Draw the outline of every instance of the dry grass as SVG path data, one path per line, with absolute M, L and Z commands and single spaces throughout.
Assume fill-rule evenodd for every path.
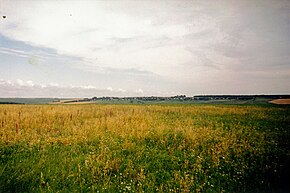
M 202 107 L 182 106 L 141 106 L 127 105 L 123 106 L 119 105 L 72 105 L 68 106 L 40 105 L 2 105 L 0 113 L 1 141 L 7 144 L 25 142 L 30 144 L 43 143 L 57 141 L 70 141 L 74 143 L 99 137 L 108 132 L 113 136 L 119 136 L 124 138 L 133 137 L 137 139 L 143 139 L 153 133 L 157 137 L 161 137 L 167 131 L 182 132 L 190 142 L 196 143 L 197 140 L 208 139 L 209 135 L 215 138 L 224 133 L 223 124 L 206 119 L 206 116 L 220 115 L 219 116 L 230 114 L 240 116 L 246 114 L 256 108 L 222 108 L 211 106 Z M 236 128 L 236 132 L 247 129 L 245 126 L 237 124 L 229 125 Z M 258 115 L 262 118 L 266 116 L 265 112 L 261 111 Z M 213 126 L 217 129 L 212 130 Z
M 66 188 L 72 191 L 93 191 L 97 190 L 118 191 L 139 191 L 184 192 L 190 191 L 202 192 L 211 190 L 220 192 L 227 191 L 237 191 L 255 186 L 260 188 L 266 185 L 265 189 L 272 188 L 271 181 L 265 174 L 279 169 L 280 158 L 269 163 L 269 155 L 276 155 L 275 160 L 278 156 L 279 141 L 289 122 L 289 111 L 269 107 L 241 106 L 185 105 L 97 105 L 0 105 L 0 136 L 2 148 L 1 152 L 3 160 L 9 160 L 1 165 L 0 170 L 5 177 L 3 183 L 7 190 L 23 191 L 26 186 L 38 191 L 65 191 L 62 185 L 67 179 L 70 183 Z M 13 189 L 20 180 L 22 189 Z M 254 180 L 253 184 L 249 183 L 254 173 L 258 173 Z M 23 183 L 36 174 L 36 180 Z M 27 165 L 18 166 L 19 160 Z M 2 152 L 13 152 L 17 153 L 7 154 Z M 289 132 L 284 137 L 288 140 Z

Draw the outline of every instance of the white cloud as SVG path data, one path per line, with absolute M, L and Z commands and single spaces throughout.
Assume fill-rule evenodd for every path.
M 113 91 L 113 88 L 111 87 L 107 87 L 108 92 L 109 91 Z
M 125 91 L 127 90 L 125 90 L 121 88 L 120 88 L 116 91 L 123 93 L 127 92 Z
M 6 86 L 10 86 L 14 84 L 9 80 L 0 79 L 0 85 Z
M 47 86 L 48 85 L 40 84 L 41 89 L 42 88 L 46 88 Z
M 0 97 L 63 97 L 67 98 L 82 97 L 105 96 L 124 96 L 128 92 L 122 89 L 114 90 L 112 88 L 108 89 L 97 88 L 97 87 L 91 85 L 81 86 L 69 85 L 71 86 L 62 85 L 51 83 L 47 85 L 41 84 L 37 84 L 29 80 L 27 81 L 19 79 L 15 81 L 0 79 Z M 135 92 L 131 92 L 131 94 L 133 93 Z
M 26 85 L 32 87 L 35 85 L 31 80 L 27 80 L 29 81 L 26 81 Z
M 28 81 L 24 81 L 20 79 L 17 79 L 16 82 L 17 85 L 22 86 L 29 87 L 33 87 L 35 84 L 34 85 L 33 81 L 29 80 Z
M 96 89 L 96 87 L 91 85 L 88 85 L 81 88 L 88 89 Z
M 59 84 L 57 83 L 49 83 L 48 86 L 55 87 L 59 87 Z M 74 87 L 72 86 L 71 86 L 72 88 Z
M 139 94 L 143 94 L 145 92 L 143 90 L 139 88 L 139 90 L 138 88 L 135 92 Z

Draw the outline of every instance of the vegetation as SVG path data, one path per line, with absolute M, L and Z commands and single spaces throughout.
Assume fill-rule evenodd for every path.
M 55 98 L 0 98 L 0 104 L 14 104 L 12 103 L 17 104 L 44 104 L 51 103 L 60 99 Z
M 86 104 L 90 103 L 103 104 L 155 104 L 157 105 L 162 104 L 233 104 L 267 104 L 274 100 L 284 100 L 284 104 L 289 104 L 290 95 L 201 95 L 193 96 L 179 95 L 168 97 L 153 96 L 133 97 L 103 97 L 81 98 L 0 98 L 0 104 Z
M 0 105 L 0 192 L 157 192 L 230 192 L 289 191 L 287 184 L 289 179 L 290 143 L 290 111 L 288 107 L 222 105 L 108 105 L 88 104 L 86 105 Z

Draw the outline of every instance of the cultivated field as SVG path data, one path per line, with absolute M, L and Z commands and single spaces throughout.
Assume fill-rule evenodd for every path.
M 278 99 L 270 101 L 270 103 L 277 104 L 288 104 L 289 106 L 290 102 L 290 99 Z
M 232 105 L 109 105 L 85 104 L 83 105 L 0 105 L 0 192 L 158 192 L 258 192 L 266 190 L 275 191 L 289 191 L 287 184 L 289 177 L 290 149 L 290 111 L 288 107 Z

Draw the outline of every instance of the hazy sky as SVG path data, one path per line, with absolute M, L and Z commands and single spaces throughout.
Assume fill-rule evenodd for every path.
M 146 96 L 151 95 L 166 96 L 185 94 L 190 96 L 198 94 L 290 94 L 290 1 L 268 0 L 222 0 L 208 1 L 204 0 L 154 1 L 145 0 L 133 1 L 85 1 L 52 0 L 18 1 L 0 0 L 0 97 L 81 97 L 104 96 Z

